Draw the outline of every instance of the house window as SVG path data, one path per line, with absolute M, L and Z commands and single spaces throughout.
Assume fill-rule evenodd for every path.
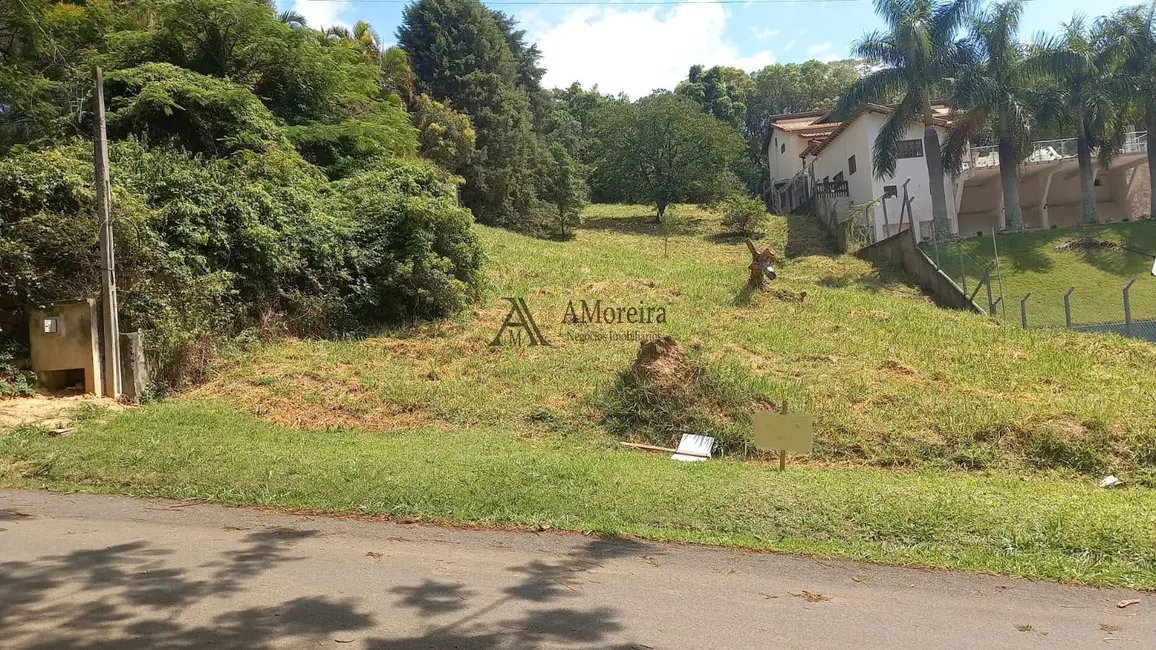
M 1098 187 L 1102 186 L 1102 179 L 1097 177 L 1094 181 L 1094 187 Z
M 780 151 L 781 153 L 785 153 L 785 143 L 783 143 L 780 147 Z
M 884 198 L 890 198 L 897 197 L 897 185 L 888 185 L 884 187 Z
M 839 172 L 834 178 L 834 182 L 838 183 L 843 182 L 844 178 L 844 176 L 843 172 Z
M 847 175 L 852 175 L 856 173 L 857 169 L 857 163 L 856 158 L 853 154 L 848 160 L 848 168 L 849 174 Z
M 923 141 L 916 139 L 910 140 L 902 140 L 897 143 L 897 156 L 899 159 L 912 158 L 920 158 L 924 157 Z

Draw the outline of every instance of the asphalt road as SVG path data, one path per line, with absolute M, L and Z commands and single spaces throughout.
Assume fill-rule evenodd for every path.
M 0 491 L 0 648 L 429 648 L 997 648 L 1156 647 L 1156 619 L 1150 594 L 1071 587 L 988 576 L 896 568 L 726 550 L 597 538 L 571 534 L 460 530 L 288 515 L 258 510 L 112 497 Z M 1132 598 L 1142 601 L 1121 609 L 1117 604 Z

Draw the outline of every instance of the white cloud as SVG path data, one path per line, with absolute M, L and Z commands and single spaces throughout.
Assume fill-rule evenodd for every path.
M 787 51 L 791 51 L 794 47 L 796 45 L 796 41 L 795 40 L 791 40 L 786 44 L 784 49 Z
M 833 47 L 832 42 L 825 42 L 825 43 L 814 45 L 808 47 L 808 55 L 813 58 L 826 62 L 834 61 L 839 59 L 838 55 L 832 51 Z
M 350 3 L 343 0 L 293 0 L 293 10 L 305 17 L 309 27 L 316 29 L 338 25 L 348 27 L 350 23 L 342 20 L 338 17 L 350 9 Z
M 752 27 L 751 30 L 759 40 L 767 40 L 779 35 L 782 31 L 779 29 L 763 29 L 756 27 Z
M 758 69 L 774 62 L 773 51 L 766 49 L 747 56 L 741 56 L 737 45 L 724 37 L 728 16 L 724 8 L 717 4 L 683 4 L 665 12 L 655 8 L 624 11 L 587 6 L 569 11 L 558 24 L 547 25 L 535 14 L 519 13 L 519 19 L 537 42 L 543 54 L 542 64 L 547 70 L 543 85 L 564 87 L 577 80 L 586 88 L 597 83 L 601 91 L 610 93 L 625 92 L 633 98 L 641 97 L 658 88 L 673 89 L 694 64 L 732 66 L 747 70 Z

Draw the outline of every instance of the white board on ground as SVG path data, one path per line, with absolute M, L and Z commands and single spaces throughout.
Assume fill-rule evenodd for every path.
M 685 462 L 694 462 L 705 461 L 711 454 L 714 441 L 713 437 L 697 435 L 684 434 L 681 439 L 675 454 L 671 456 L 671 459 Z

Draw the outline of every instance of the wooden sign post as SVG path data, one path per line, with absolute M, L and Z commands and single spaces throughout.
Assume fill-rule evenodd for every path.
M 780 471 L 784 471 L 786 466 L 786 454 L 790 452 L 804 454 L 811 453 L 813 446 L 813 421 L 810 415 L 787 415 L 785 401 L 782 408 L 783 413 L 763 412 L 755 413 L 753 417 L 753 440 L 756 448 L 762 451 L 778 452 Z

